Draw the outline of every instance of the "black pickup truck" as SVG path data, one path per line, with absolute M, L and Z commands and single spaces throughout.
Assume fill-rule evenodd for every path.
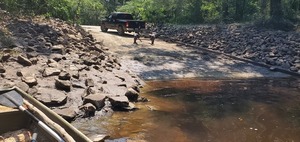
M 131 14 L 127 13 L 120 12 L 116 12 L 114 13 L 113 13 L 100 22 L 101 30 L 101 31 L 106 32 L 109 30 L 107 29 L 115 29 L 117 30 L 119 35 L 123 35 L 125 31 L 126 32 L 138 32 L 144 29 L 145 29 L 145 22 L 143 21 L 137 20 L 133 20 L 133 16 Z

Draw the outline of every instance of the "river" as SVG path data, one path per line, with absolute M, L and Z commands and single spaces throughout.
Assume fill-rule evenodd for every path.
M 116 112 L 110 117 L 90 120 L 83 123 L 73 124 L 87 135 L 95 132 L 109 134 L 112 139 L 125 138 L 133 140 L 155 142 L 259 142 L 279 142 L 283 141 L 288 142 L 293 142 L 300 141 L 300 80 L 293 78 L 283 78 L 279 79 L 265 78 L 263 79 L 243 79 L 239 80 L 223 79 L 195 79 L 181 80 L 159 81 L 148 81 L 146 86 L 142 89 L 142 96 L 147 97 L 151 101 L 146 103 L 136 103 L 138 110 L 131 112 Z

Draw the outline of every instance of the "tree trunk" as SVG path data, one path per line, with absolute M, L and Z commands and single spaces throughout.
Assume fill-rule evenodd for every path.
M 201 14 L 201 0 L 194 0 L 194 2 L 192 8 L 192 14 L 193 22 L 195 23 L 199 23 L 203 22 L 203 16 Z
M 229 13 L 228 0 L 223 0 L 222 5 L 222 18 L 224 22 L 227 22 L 228 20 Z
M 282 1 L 283 0 L 271 0 L 270 3 L 270 19 L 267 23 L 270 29 L 271 28 L 287 31 L 293 30 L 294 28 L 294 24 L 284 18 L 283 14 Z
M 267 10 L 267 0 L 261 0 L 261 12 L 262 20 L 265 21 L 266 20 Z
M 272 20 L 279 20 L 283 19 L 283 15 L 282 4 L 282 0 L 271 0 L 270 3 L 270 15 Z
M 240 21 L 243 20 L 244 15 L 245 1 L 246 0 L 236 0 L 235 3 L 235 19 L 236 21 Z

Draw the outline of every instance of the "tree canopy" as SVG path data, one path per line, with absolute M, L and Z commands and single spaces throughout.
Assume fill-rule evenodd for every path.
M 42 15 L 60 18 L 69 21 L 75 21 L 84 24 L 98 24 L 99 19 L 100 19 L 112 12 L 119 11 L 132 13 L 136 18 L 145 20 L 149 22 L 158 23 L 192 24 L 205 23 L 218 23 L 222 22 L 226 23 L 254 21 L 271 19 L 271 21 L 275 21 L 279 19 L 286 19 L 294 22 L 298 22 L 298 18 L 300 15 L 300 0 L 58 0 L 21 0 L 23 1 L 15 0 L 3 0 L 0 3 L 0 8 L 12 12 L 16 12 L 29 15 Z

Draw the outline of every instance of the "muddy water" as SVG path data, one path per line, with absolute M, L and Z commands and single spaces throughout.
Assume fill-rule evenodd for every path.
M 155 81 L 147 82 L 148 85 L 143 89 L 143 95 L 151 100 L 145 104 L 136 104 L 139 110 L 132 112 L 116 112 L 110 117 L 100 119 L 81 122 L 80 125 L 76 124 L 74 125 L 86 134 L 99 133 L 107 133 L 113 138 L 122 138 L 127 137 L 134 140 L 154 142 L 258 142 L 296 142 L 300 141 L 300 79 L 264 79 L 242 80 L 202 80 L 185 80 L 163 81 Z

